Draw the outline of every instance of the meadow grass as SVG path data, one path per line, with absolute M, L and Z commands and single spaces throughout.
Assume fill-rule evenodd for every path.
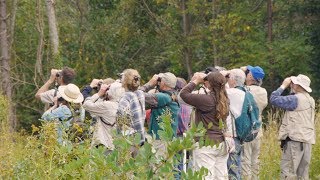
M 280 179 L 280 165 L 281 155 L 280 142 L 278 139 L 278 135 L 279 123 L 282 117 L 282 112 L 278 111 L 274 111 L 270 110 L 267 114 L 267 122 L 264 130 L 262 139 L 261 143 L 260 166 L 260 173 L 259 175 L 260 179 Z M 320 179 L 320 142 L 319 144 L 320 136 L 320 129 L 320 124 L 319 119 L 320 115 L 319 106 L 317 106 L 315 121 L 316 139 L 316 144 L 312 146 L 312 152 L 310 170 L 309 168 L 310 179 Z
M 50 179 L 54 179 L 58 177 L 81 178 L 95 179 L 112 172 L 105 173 L 109 170 L 104 168 L 110 159 L 104 158 L 102 149 L 94 152 L 88 150 L 90 146 L 90 140 L 86 141 L 84 145 L 73 145 L 65 147 L 60 146 L 55 142 L 56 136 L 54 128 L 48 124 L 39 129 L 33 125 L 33 133 L 38 133 L 43 135 L 41 136 L 28 134 L 21 132 L 9 132 L 6 127 L 6 121 L 1 121 L 0 134 L 0 179 L 14 178 L 19 179 L 32 179 L 36 178 Z M 269 111 L 267 117 L 268 120 L 264 129 L 261 146 L 260 165 L 260 179 L 280 179 L 280 160 L 281 156 L 280 143 L 277 138 L 278 136 L 279 121 L 282 113 Z M 320 134 L 316 133 L 316 139 L 317 141 L 312 150 L 312 158 L 310 168 L 310 179 L 320 179 L 320 143 L 318 143 L 320 139 Z M 320 118 L 319 107 L 317 110 L 315 122 L 316 132 L 320 131 L 320 127 L 319 116 Z M 122 169 L 118 169 L 121 175 L 121 171 L 126 168 L 130 168 L 130 164 Z M 111 163 L 110 168 L 117 169 Z M 113 159 L 119 163 L 121 159 Z M 126 160 L 123 156 L 124 165 Z M 0 116 L 4 117 L 2 113 Z M 129 153 L 128 159 L 130 159 Z M 116 177 L 122 177 L 120 175 Z

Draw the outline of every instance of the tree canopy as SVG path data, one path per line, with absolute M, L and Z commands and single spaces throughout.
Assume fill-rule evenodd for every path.
M 272 1 L 272 13 L 271 20 L 267 1 L 257 0 L 237 0 L 231 1 L 209 0 L 205 1 L 185 0 L 178 1 L 170 0 L 58 0 L 52 1 L 55 12 L 56 24 L 59 36 L 59 42 L 58 53 L 54 52 L 50 39 L 50 34 L 46 1 L 36 0 L 15 0 L 6 2 L 7 8 L 7 26 L 9 45 L 12 87 L 12 97 L 18 121 L 21 128 L 29 129 L 31 124 L 35 124 L 43 111 L 43 105 L 34 98 L 37 89 L 48 79 L 51 68 L 60 68 L 66 65 L 73 68 L 77 71 L 76 83 L 80 87 L 90 83 L 93 78 L 115 78 L 116 74 L 127 68 L 138 69 L 145 83 L 155 73 L 170 71 L 181 77 L 189 79 L 192 73 L 203 70 L 207 66 L 219 65 L 229 69 L 247 65 L 261 66 L 265 71 L 266 75 L 263 86 L 267 88 L 269 93 L 280 84 L 285 77 L 293 75 L 305 74 L 311 77 L 313 92 L 312 96 L 319 97 L 320 51 L 320 30 L 320 2 L 315 0 Z M 272 24 L 272 34 L 267 30 Z

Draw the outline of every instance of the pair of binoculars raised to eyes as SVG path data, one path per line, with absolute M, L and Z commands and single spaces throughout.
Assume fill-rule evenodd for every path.
M 99 91 L 103 82 L 101 81 L 99 81 L 96 87 L 93 88 L 94 90 Z
M 56 77 L 61 77 L 61 71 L 60 71 L 56 73 Z

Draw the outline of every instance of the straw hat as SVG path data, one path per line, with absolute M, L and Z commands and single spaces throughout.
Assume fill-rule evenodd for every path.
M 58 90 L 61 95 L 61 97 L 65 99 L 66 101 L 74 103 L 81 103 L 84 99 L 84 98 L 78 87 L 74 84 L 69 84 L 65 86 L 59 86 Z
M 308 92 L 310 92 L 308 93 L 312 92 L 312 88 L 311 90 L 310 85 L 311 81 L 306 75 L 300 74 L 297 76 L 292 76 L 291 79 L 293 84 L 295 84 L 299 85 Z

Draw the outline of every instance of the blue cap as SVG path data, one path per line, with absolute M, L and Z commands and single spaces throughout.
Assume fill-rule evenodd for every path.
M 254 79 L 259 80 L 259 79 L 262 80 L 264 78 L 265 74 L 262 68 L 258 66 L 253 67 L 253 66 L 248 65 L 247 68 L 251 73 Z

